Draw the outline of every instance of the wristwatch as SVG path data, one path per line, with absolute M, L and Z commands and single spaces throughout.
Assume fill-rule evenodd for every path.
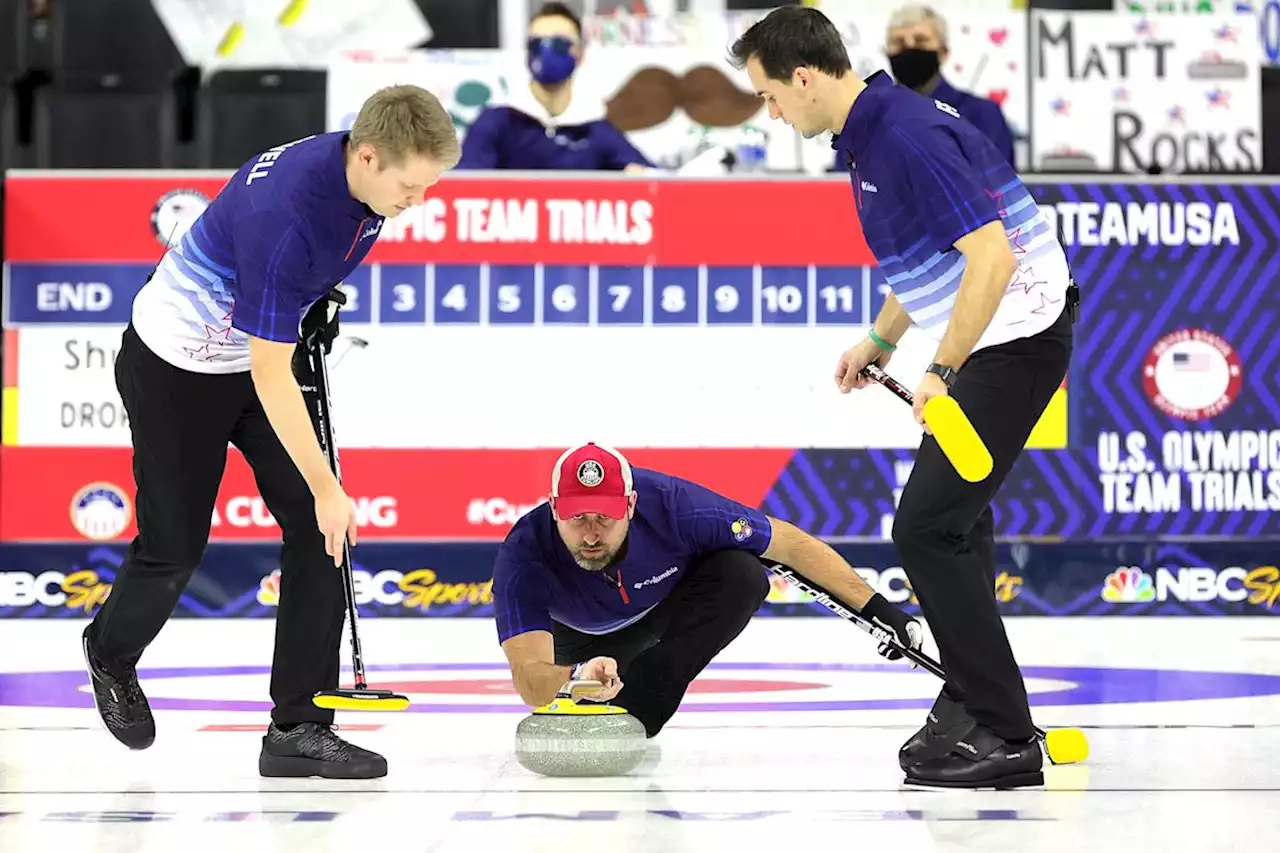
M 937 363 L 931 363 L 926 372 L 935 374 L 941 377 L 949 390 L 953 389 L 955 381 L 958 376 L 958 371 L 950 367 L 941 365 Z

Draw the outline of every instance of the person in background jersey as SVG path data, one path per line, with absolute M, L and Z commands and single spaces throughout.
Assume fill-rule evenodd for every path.
M 514 85 L 508 103 L 488 105 L 465 134 L 459 169 L 549 170 L 616 170 L 644 173 L 654 166 L 605 116 L 605 103 L 582 95 L 575 96 L 574 77 L 584 52 L 581 22 L 564 3 L 551 2 L 543 4 L 531 19 L 527 44 L 527 58 L 530 77 L 527 86 Z
M 830 131 L 834 147 L 848 159 L 859 223 L 892 291 L 867 337 L 839 357 L 834 380 L 842 393 L 871 384 L 862 371 L 870 364 L 886 365 L 907 328 L 915 325 L 933 357 L 915 392 L 915 417 L 923 428 L 922 407 L 932 397 L 953 395 L 985 442 L 995 462 L 991 474 L 980 483 L 962 481 L 927 430 L 895 513 L 892 536 L 926 621 L 936 639 L 948 677 L 925 726 L 904 744 L 899 759 L 909 782 L 946 787 L 1012 787 L 1043 783 L 1042 756 L 1035 740 L 1025 686 L 1007 638 L 993 592 L 995 557 L 991 501 L 1067 371 L 1078 295 L 1055 230 L 1001 152 L 951 106 L 892 83 L 884 71 L 859 80 L 836 28 L 818 9 L 783 6 L 752 26 L 731 48 L 733 62 L 746 71 L 774 117 L 809 138 Z
M 130 421 L 138 532 L 115 579 L 110 596 L 83 634 L 83 647 L 97 709 L 110 733 L 131 749 L 146 749 L 155 741 L 155 722 L 137 677 L 136 664 L 171 615 L 206 548 L 229 442 L 237 447 L 251 465 L 263 500 L 282 530 L 281 585 L 270 686 L 273 709 L 259 760 L 260 775 L 371 778 L 387 774 L 385 758 L 347 743 L 332 731 L 334 712 L 313 706 L 314 694 L 337 687 L 345 610 L 340 566 L 345 538 L 356 544 L 354 507 L 326 461 L 299 385 L 315 383 L 292 372 L 303 320 L 325 315 L 326 295 L 359 265 L 373 246 L 384 220 L 424 201 L 425 193 L 460 156 L 451 116 L 433 95 L 415 86 L 398 86 L 378 91 L 364 103 L 351 131 L 321 134 L 277 146 L 244 164 L 183 236 L 170 247 L 135 299 L 115 365 L 117 386 Z M 319 324 L 330 347 L 336 332 L 336 318 Z
M 590 443 L 565 450 L 553 468 L 549 500 L 520 518 L 500 546 L 492 576 L 498 639 L 508 659 L 515 687 L 524 702 L 532 708 L 546 705 L 568 680 L 600 680 L 604 688 L 580 694 L 591 701 L 614 701 L 642 722 L 649 737 L 655 737 L 676 711 L 691 681 L 742 631 L 767 596 L 770 585 L 762 559 L 787 565 L 897 637 L 902 646 L 920 650 L 924 635 L 919 623 L 872 590 L 832 548 L 784 521 L 766 515 L 690 481 L 631 465 L 614 449 Z M 901 650 L 885 642 L 878 651 L 891 660 L 902 658 Z

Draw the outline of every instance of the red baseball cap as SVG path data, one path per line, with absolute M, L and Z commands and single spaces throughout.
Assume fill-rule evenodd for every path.
M 615 450 L 591 442 L 567 449 L 559 458 L 552 472 L 551 502 L 559 518 L 564 519 L 583 514 L 598 514 L 615 519 L 625 519 L 633 489 L 632 470 L 626 459 Z

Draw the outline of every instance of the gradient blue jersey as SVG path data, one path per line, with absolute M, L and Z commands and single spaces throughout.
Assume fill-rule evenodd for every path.
M 645 615 L 675 588 L 692 562 L 705 555 L 725 549 L 744 550 L 759 556 L 768 548 L 773 531 L 766 515 L 689 481 L 647 469 L 632 468 L 638 503 L 620 560 L 602 571 L 591 572 L 576 565 L 559 535 L 548 503 L 542 504 L 518 520 L 499 549 L 493 573 L 493 592 L 499 642 L 529 631 L 552 631 L 553 620 L 584 633 L 599 634 L 619 630 Z
M 203 373 L 230 373 L 249 370 L 248 336 L 288 343 L 297 341 L 300 321 L 308 308 L 359 266 L 377 238 L 384 219 L 351 196 L 346 178 L 343 131 L 309 137 L 272 148 L 244 164 L 185 233 L 172 242 L 155 272 L 134 300 L 132 322 L 146 346 L 177 367 Z
M 858 96 L 834 147 L 849 157 L 853 189 L 863 233 L 891 290 L 916 325 L 929 336 L 940 341 L 950 319 L 967 261 L 954 242 L 989 222 L 1001 222 L 1019 266 L 993 318 L 975 349 L 1033 335 L 1051 326 L 1062 313 L 1071 273 L 1055 229 L 1006 159 L 987 136 L 961 117 L 954 106 L 895 84 L 881 71 L 867 79 L 868 88 Z

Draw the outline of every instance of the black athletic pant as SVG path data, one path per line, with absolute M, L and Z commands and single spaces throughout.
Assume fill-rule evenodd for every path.
M 903 566 L 939 648 L 940 659 L 948 675 L 945 692 L 962 703 L 974 720 L 1005 739 L 1027 739 L 1034 735 L 1025 686 L 1005 632 L 994 594 L 995 546 L 991 502 L 1065 374 L 1072 347 L 1071 319 L 1066 311 L 1052 327 L 1035 336 L 980 350 L 962 366 L 952 394 L 989 448 L 994 468 L 986 480 L 972 484 L 960 478 L 931 435 L 925 435 L 895 516 L 892 537 L 901 554 Z
M 125 331 L 115 367 L 116 383 L 131 424 L 138 530 L 105 604 L 93 621 L 90 639 L 94 654 L 109 666 L 119 663 L 134 665 L 171 615 L 207 547 L 212 516 L 230 442 L 240 450 L 252 468 L 263 500 L 283 531 L 280 592 L 270 693 L 274 704 L 272 716 L 276 723 L 332 722 L 334 712 L 317 708 L 310 701 L 317 691 L 336 688 L 345 611 L 341 575 L 327 554 L 317 525 L 312 494 L 266 417 L 248 372 L 219 375 L 195 373 L 172 366 L 147 348 L 130 325 Z
M 727 550 L 712 553 L 691 564 L 682 580 L 663 601 L 641 619 L 620 630 L 604 635 L 585 634 L 556 622 L 553 626 L 556 664 L 570 665 L 602 655 L 616 659 L 623 687 L 613 702 L 624 708 L 644 725 L 649 737 L 655 736 L 675 713 L 691 681 L 740 634 L 766 598 L 770 587 L 765 568 L 758 558 L 746 551 Z

